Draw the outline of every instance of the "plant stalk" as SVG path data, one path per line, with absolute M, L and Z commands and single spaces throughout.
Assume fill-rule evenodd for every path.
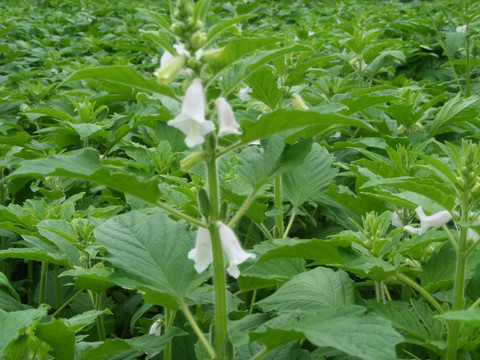
M 40 283 L 40 287 L 39 302 L 40 304 L 45 303 L 46 286 L 47 280 L 47 276 L 49 264 L 46 262 L 42 262 L 41 270 Z
M 282 192 L 282 187 L 281 176 L 279 175 L 274 178 L 274 196 L 275 206 L 279 212 L 275 217 L 275 229 L 274 236 L 277 238 L 282 238 L 284 232 L 283 215 Z
M 407 276 L 401 273 L 394 274 L 396 278 L 417 291 L 418 292 L 428 301 L 429 301 L 440 314 L 444 314 L 444 310 L 439 303 L 435 300 L 431 294 L 413 280 L 411 279 Z
M 226 280 L 223 254 L 223 250 L 220 239 L 218 230 L 219 206 L 219 195 L 216 160 L 213 155 L 207 161 L 207 172 L 208 188 L 210 204 L 209 225 L 208 229 L 211 237 L 213 261 L 213 280 L 215 296 L 215 353 L 218 360 L 223 360 L 224 352 L 224 345 L 227 334 L 227 317 L 226 294 Z
M 100 341 L 104 341 L 106 339 L 106 335 L 102 315 L 98 315 L 96 319 L 96 323 L 98 332 L 99 338 Z M 102 293 L 100 292 L 95 292 L 95 298 L 94 302 L 95 310 L 101 311 L 101 297 Z

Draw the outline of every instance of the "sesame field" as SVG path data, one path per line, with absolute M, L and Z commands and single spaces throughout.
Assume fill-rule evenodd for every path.
M 0 360 L 480 360 L 480 0 L 317 0 L 177 0 L 0 0 Z

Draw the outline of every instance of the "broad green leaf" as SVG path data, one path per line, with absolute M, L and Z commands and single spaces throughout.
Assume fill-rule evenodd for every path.
M 321 129 L 325 129 L 331 126 L 351 126 L 365 128 L 372 128 L 366 121 L 353 118 L 338 114 L 327 114 L 311 111 L 305 111 L 280 109 L 263 115 L 255 122 L 251 122 L 246 120 L 241 122 L 243 134 L 240 138 L 244 144 L 289 130 L 305 127 L 313 127 L 317 130 Z
M 57 251 L 53 252 L 46 252 L 42 250 L 33 248 L 11 248 L 9 249 L 0 251 L 0 258 L 13 258 L 31 260 L 39 261 L 66 266 L 70 266 L 70 262 L 68 258 L 65 254 L 61 254 Z
M 308 200 L 320 195 L 324 193 L 337 174 L 338 170 L 332 167 L 333 160 L 333 156 L 328 153 L 324 148 L 317 144 L 313 144 L 312 150 L 301 165 L 290 171 L 282 175 L 282 179 L 283 197 L 295 207 L 298 207 Z
M 463 310 L 457 311 L 448 311 L 440 315 L 434 317 L 454 322 L 458 322 L 466 324 L 470 324 L 476 326 L 480 326 L 480 308 L 474 308 L 472 309 Z
M 129 66 L 104 66 L 79 70 L 68 77 L 63 83 L 70 82 L 70 81 L 91 79 L 107 83 L 122 88 L 150 93 L 154 92 L 168 96 L 172 98 L 176 98 L 174 90 L 169 87 L 160 85 L 153 79 L 146 79 L 136 72 L 136 70 Z
M 173 328 L 161 336 L 147 335 L 139 337 L 135 337 L 130 339 L 125 340 L 132 348 L 140 352 L 147 353 L 154 353 L 162 351 L 165 347 L 174 337 L 187 335 L 186 332 L 178 328 L 173 327 Z
M 311 313 L 297 321 L 292 321 L 278 328 L 268 328 L 262 332 L 251 332 L 250 338 L 255 341 L 259 341 L 269 348 L 273 348 L 287 342 L 305 337 L 313 344 L 320 347 L 331 347 L 356 358 L 367 360 L 391 360 L 396 358 L 395 345 L 403 341 L 402 337 L 392 329 L 389 321 L 372 313 L 365 315 L 363 308 L 356 306 L 348 306 L 350 307 L 326 309 Z
M 24 305 L 15 298 L 2 290 L 0 290 L 0 309 L 2 309 L 9 312 L 13 311 L 17 311 L 24 310 L 30 308 L 26 305 Z
M 445 49 L 448 55 L 451 59 L 454 59 L 456 54 L 458 50 L 463 44 L 465 40 L 466 36 L 466 34 L 461 32 L 448 32 L 445 36 L 445 43 L 446 49 Z
M 142 33 L 143 37 L 147 39 L 160 46 L 167 51 L 172 55 L 177 53 L 176 49 L 171 45 L 171 41 L 172 41 L 165 31 L 146 31 Z
M 241 290 L 252 290 L 260 288 L 273 286 L 284 283 L 296 275 L 305 271 L 305 262 L 303 259 L 282 258 L 278 259 L 273 259 L 255 263 L 254 265 L 246 269 L 242 269 L 241 276 L 237 281 L 238 285 Z
M 96 318 L 102 315 L 114 315 L 111 311 L 107 309 L 101 311 L 99 310 L 90 310 L 74 316 L 68 319 L 64 319 L 64 323 L 71 329 L 76 333 L 81 330 L 85 327 L 95 322 Z
M 37 324 L 35 331 L 35 335 L 41 340 L 47 343 L 53 350 L 49 353 L 57 360 L 69 360 L 73 359 L 75 350 L 75 332 L 62 321 L 54 319 L 50 322 Z
M 170 23 L 167 18 L 157 12 L 156 12 L 141 8 L 137 8 L 138 11 L 151 19 L 159 26 L 163 29 L 169 32 L 171 32 L 170 27 Z
M 342 259 L 341 265 L 337 266 L 354 273 L 361 278 L 368 278 L 380 281 L 394 274 L 398 269 L 398 265 L 393 265 L 366 252 L 362 249 L 360 250 L 353 247 L 351 248 L 343 248 L 339 249 L 339 254 L 341 255 Z
M 366 94 L 356 97 L 348 97 L 340 101 L 340 102 L 348 107 L 348 109 L 341 111 L 342 114 L 347 115 L 351 115 L 357 112 L 373 107 L 377 105 L 384 104 L 392 101 L 396 99 L 396 96 L 392 95 L 377 95 Z
M 226 96 L 250 75 L 267 63 L 289 53 L 298 52 L 312 51 L 312 48 L 306 46 L 297 44 L 289 47 L 266 51 L 261 51 L 252 56 L 238 62 L 232 66 L 232 68 L 224 72 L 222 76 L 223 96 Z
M 480 101 L 480 97 L 475 95 L 469 97 L 464 99 L 460 98 L 460 93 L 457 96 L 446 102 L 440 110 L 436 115 L 432 123 L 430 131 L 430 135 L 435 135 L 441 132 L 441 128 L 445 125 L 454 122 L 458 120 L 463 121 L 467 120 L 468 121 L 470 117 L 467 114 L 466 118 L 462 116 L 466 111 L 468 109 L 476 104 Z
M 318 267 L 313 270 L 299 274 L 294 277 L 273 294 L 257 303 L 264 311 L 294 311 L 298 310 L 305 311 L 312 311 L 324 308 L 335 308 L 342 307 L 354 304 L 354 283 L 346 272 L 341 270 L 335 271 L 328 268 Z
M 252 89 L 251 96 L 267 105 L 270 109 L 274 110 L 282 99 L 283 94 L 281 89 L 278 88 L 276 80 L 276 76 L 273 71 L 268 65 L 264 65 L 248 77 L 246 80 L 247 85 Z
M 93 290 L 98 292 L 102 292 L 115 285 L 114 283 L 108 280 L 108 276 L 113 273 L 112 269 L 108 268 L 94 268 L 90 269 L 80 269 L 68 270 L 61 273 L 60 276 L 74 276 L 74 287 L 80 289 L 84 289 Z
M 209 29 L 207 35 L 207 41 L 205 45 L 204 46 L 208 47 L 208 44 L 219 35 L 223 32 L 229 27 L 237 23 L 258 16 L 255 14 L 244 14 L 246 15 L 241 15 L 221 21 L 216 24 L 210 28 Z
M 245 55 L 265 46 L 275 43 L 281 40 L 281 38 L 275 37 L 268 37 L 253 38 L 240 38 L 229 41 L 225 47 L 207 52 L 203 56 L 216 72 L 217 72 L 238 60 Z
M 313 239 L 305 240 L 284 238 L 286 239 L 278 239 L 268 242 L 264 242 L 256 246 L 255 249 L 262 253 L 259 257 L 259 261 L 263 261 L 268 259 L 281 258 L 301 258 L 313 260 L 320 264 L 335 264 L 342 263 L 343 260 L 339 253 L 339 248 L 350 246 L 349 242 L 342 240 L 323 240 Z
M 145 301 L 175 309 L 178 299 L 187 297 L 193 290 L 210 276 L 209 271 L 199 274 L 195 271 L 193 261 L 187 258 L 187 254 L 194 246 L 194 233 L 189 230 L 183 221 L 177 222 L 169 218 L 167 214 L 159 212 L 149 215 L 135 211 L 115 217 L 105 222 L 95 229 L 96 243 L 107 250 L 106 258 L 112 263 L 115 269 L 115 274 L 110 279 L 120 285 L 129 288 L 136 288 L 144 293 Z
M 132 348 L 125 340 L 121 339 L 108 339 L 102 342 L 92 343 L 81 343 L 77 346 L 81 349 L 76 357 L 76 360 L 107 360 L 112 358 L 116 355 Z
M 18 294 L 14 288 L 13 288 L 5 274 L 2 272 L 0 272 L 0 287 L 2 287 L 2 286 L 8 289 L 9 293 L 19 301 L 20 301 L 20 298 Z
M 47 314 L 47 307 L 41 307 L 39 308 L 20 311 L 6 312 L 0 308 L 0 324 L 2 324 L 2 329 L 0 332 L 0 358 L 3 358 L 5 351 L 9 344 L 16 340 L 21 335 L 26 332 L 28 328 L 41 318 Z
M 396 178 L 386 178 L 384 179 L 380 178 L 369 181 L 361 186 L 361 189 L 376 187 L 391 187 L 403 190 L 414 192 L 429 198 L 447 210 L 452 210 L 455 204 L 455 196 L 451 188 L 430 178 L 420 177 L 398 177 Z
M 156 202 L 160 197 L 160 192 L 158 188 L 158 182 L 156 179 L 144 180 L 126 172 L 121 172 L 117 169 L 112 167 L 102 166 L 99 154 L 96 150 L 87 148 L 60 155 L 55 155 L 45 158 L 23 161 L 20 167 L 6 178 L 8 180 L 22 177 L 33 176 L 63 176 L 73 178 L 77 178 L 105 185 L 119 191 L 127 193 L 139 198 L 147 202 L 152 203 Z

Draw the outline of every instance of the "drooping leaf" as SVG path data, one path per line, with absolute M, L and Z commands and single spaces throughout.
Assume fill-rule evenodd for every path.
M 341 270 L 337 271 L 328 268 L 318 267 L 313 270 L 299 274 L 294 277 L 273 294 L 257 303 L 263 309 L 267 311 L 295 311 L 299 310 L 304 311 L 312 311 L 324 308 L 334 308 L 346 306 L 354 304 L 354 284 L 346 272 Z
M 95 235 L 98 245 L 104 246 L 107 251 L 106 257 L 113 265 L 116 273 L 110 279 L 120 285 L 129 288 L 136 288 L 142 291 L 147 302 L 153 303 L 175 309 L 179 298 L 185 298 L 199 285 L 209 277 L 209 271 L 199 274 L 195 271 L 193 261 L 187 258 L 187 254 L 194 246 L 194 234 L 189 230 L 183 221 L 177 222 L 169 218 L 167 214 L 159 212 L 149 215 L 135 211 L 112 218 L 95 229 Z
M 294 207 L 298 207 L 308 200 L 320 195 L 325 192 L 337 173 L 337 169 L 332 167 L 333 157 L 324 148 L 317 144 L 313 144 L 312 150 L 301 165 L 290 171 L 283 174 L 282 179 L 283 195 L 285 199 L 291 203 Z
M 55 359 L 62 360 L 69 360 L 73 359 L 75 350 L 75 332 L 70 328 L 61 320 L 54 319 L 50 322 L 37 324 L 35 331 L 35 335 L 41 340 L 47 343 L 52 349 L 51 354 Z

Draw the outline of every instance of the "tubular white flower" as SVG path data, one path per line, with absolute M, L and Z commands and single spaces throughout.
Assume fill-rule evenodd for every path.
M 459 26 L 456 28 L 456 32 L 461 33 L 465 33 L 467 29 L 467 25 L 461 25 L 463 26 Z
M 227 271 L 232 277 L 239 278 L 240 272 L 237 266 L 250 258 L 255 258 L 255 254 L 248 253 L 243 250 L 237 238 L 232 230 L 228 226 L 221 222 L 217 223 L 222 248 L 228 259 L 229 263 Z M 212 262 L 213 258 L 211 243 L 211 238 L 208 229 L 202 228 L 198 229 L 195 248 L 188 253 L 188 258 L 195 262 L 195 270 L 200 273 L 207 269 Z
M 218 136 L 220 137 L 225 136 L 231 134 L 242 134 L 239 130 L 239 125 L 236 121 L 232 108 L 224 97 L 221 97 L 216 100 L 217 111 L 219 124 L 219 131 Z
M 438 227 L 443 225 L 447 223 L 452 219 L 452 215 L 448 211 L 444 210 L 429 216 L 426 215 L 421 207 L 417 207 L 415 210 L 417 215 L 420 219 L 420 234 L 424 233 L 429 229 L 433 227 Z
M 249 93 L 253 92 L 251 88 L 247 86 L 247 87 L 240 89 L 238 94 L 239 98 L 243 101 L 248 101 L 250 98 Z
M 408 226 L 404 226 L 404 230 L 414 234 L 419 234 L 421 233 L 421 229 L 419 228 L 414 228 L 413 226 L 407 225 Z
M 229 262 L 229 266 L 226 271 L 234 278 L 238 278 L 240 274 L 238 267 L 238 265 L 250 258 L 255 258 L 256 256 L 254 254 L 245 252 L 242 248 L 234 232 L 225 224 L 221 222 L 218 222 L 218 229 L 221 242 L 224 253 L 227 255 Z
M 403 226 L 403 223 L 401 219 L 395 210 L 392 214 L 391 221 L 392 225 L 396 227 L 400 227 Z
M 161 335 L 161 329 L 163 324 L 163 320 L 159 319 L 154 321 L 150 328 L 149 333 L 154 335 L 159 336 Z
M 207 269 L 213 260 L 211 241 L 211 238 L 208 229 L 204 228 L 199 228 L 197 232 L 195 248 L 188 253 L 187 257 L 195 262 L 194 268 L 195 267 L 196 272 L 200 273 Z
M 188 88 L 186 92 L 182 106 L 181 113 L 172 120 L 168 121 L 168 125 L 175 127 L 187 135 L 185 142 L 187 146 L 191 148 L 204 142 L 204 136 L 215 129 L 214 123 L 205 119 L 205 106 L 204 91 L 200 79 L 196 78 Z

